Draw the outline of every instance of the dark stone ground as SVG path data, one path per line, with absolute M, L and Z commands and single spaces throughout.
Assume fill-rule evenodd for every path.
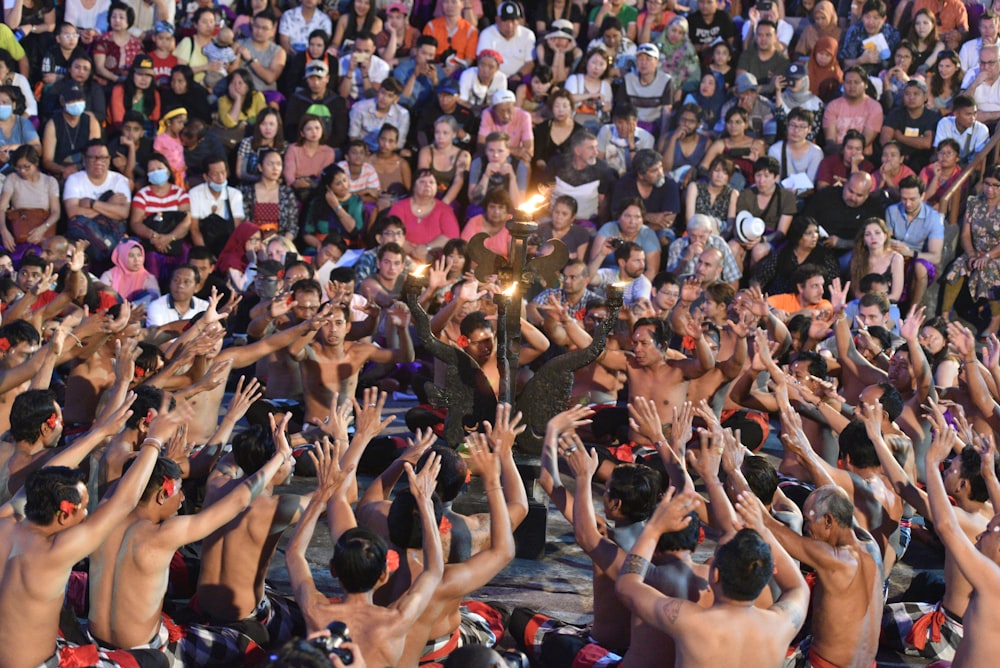
M 544 555 L 538 560 L 516 558 L 486 587 L 474 593 L 470 598 L 500 601 L 509 606 L 526 606 L 571 623 L 585 623 L 591 617 L 592 595 L 590 560 L 575 543 L 571 526 L 554 507 L 550 506 L 544 492 L 528 488 L 528 494 L 548 508 Z M 890 581 L 890 601 L 895 601 L 909 586 L 914 575 L 921 571 L 942 572 L 942 553 L 914 540 L 903 559 L 894 567 Z M 317 585 L 322 592 L 333 594 L 338 590 L 327 568 L 332 548 L 325 521 L 321 520 L 307 554 Z M 286 532 L 270 570 L 268 579 L 272 587 L 283 592 L 291 591 L 282 551 L 292 532 Z M 389 401 L 385 412 L 397 414 L 397 418 L 388 431 L 391 435 L 407 433 L 403 419 L 406 409 L 413 405 L 413 401 Z M 924 666 L 926 661 L 883 650 L 878 657 L 878 666 Z M 314 488 L 314 479 L 296 478 L 285 490 L 307 492 Z M 703 561 L 710 557 L 715 546 L 711 540 L 706 540 L 695 555 L 696 560 Z M 772 455 L 780 454 L 780 446 L 773 433 L 763 452 Z M 537 464 L 537 458 L 518 456 L 519 463 Z M 358 483 L 364 488 L 372 479 L 361 476 Z M 572 487 L 572 478 L 564 477 L 566 484 Z

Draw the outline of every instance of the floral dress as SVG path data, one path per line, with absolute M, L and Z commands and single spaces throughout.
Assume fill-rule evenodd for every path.
M 728 218 L 729 214 L 729 205 L 733 189 L 729 184 L 725 184 L 713 204 L 707 183 L 700 181 L 696 184 L 697 192 L 695 206 L 695 212 L 710 216 L 718 220 L 720 224 L 720 235 L 724 238 L 728 238 L 731 231 Z
M 969 225 L 973 248 L 978 253 L 987 252 L 1000 242 L 1000 207 L 990 210 L 985 197 L 969 197 L 967 205 L 965 224 Z M 953 264 L 947 275 L 947 281 L 954 281 L 961 277 L 967 277 L 968 290 L 974 299 L 989 299 L 990 289 L 1000 285 L 1000 259 L 991 259 L 985 267 L 979 270 L 973 270 L 971 266 L 972 257 L 964 256 Z

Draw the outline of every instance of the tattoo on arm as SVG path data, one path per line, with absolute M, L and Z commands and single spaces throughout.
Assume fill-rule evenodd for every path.
M 664 616 L 670 624 L 675 624 L 678 618 L 684 601 L 681 599 L 671 598 L 665 603 L 664 610 Z
M 637 574 L 644 578 L 651 564 L 648 560 L 640 556 L 632 554 L 628 554 L 620 571 L 620 575 L 633 574 Z

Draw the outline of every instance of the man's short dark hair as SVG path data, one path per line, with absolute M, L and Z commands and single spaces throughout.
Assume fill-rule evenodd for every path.
M 201 282 L 201 275 L 198 269 L 194 266 L 188 263 L 180 265 L 176 267 L 172 273 L 172 276 L 178 274 L 176 273 L 182 270 L 189 270 L 193 273 L 196 284 Z
M 596 141 L 597 137 L 591 132 L 587 130 L 577 130 L 570 138 L 570 150 L 573 151 L 587 141 L 592 140 Z
M 40 437 L 42 425 L 51 417 L 55 415 L 56 394 L 50 389 L 38 389 L 25 391 L 17 396 L 12 403 L 10 414 L 10 433 L 15 442 L 23 442 L 32 443 Z
M 468 470 L 463 458 L 458 455 L 454 449 L 439 445 L 434 445 L 418 461 L 416 471 L 421 470 L 432 453 L 440 457 L 441 467 L 437 480 L 435 491 L 443 503 L 448 503 L 454 500 L 464 487 Z
M 644 317 L 636 321 L 633 327 L 633 332 L 642 327 L 652 327 L 652 332 L 653 340 L 657 347 L 662 348 L 668 343 L 668 331 L 663 319 L 652 317 Z
M 904 407 L 904 402 L 898 390 L 890 382 L 884 381 L 878 383 L 878 387 L 883 390 L 879 402 L 890 421 L 896 420 L 901 414 Z
M 824 273 L 818 265 L 811 263 L 806 263 L 799 266 L 792 275 L 792 280 L 796 286 L 803 285 L 811 279 L 818 276 L 824 276 Z
M 688 515 L 690 521 L 686 527 L 678 531 L 664 533 L 659 537 L 656 547 L 656 552 L 687 551 L 692 552 L 697 549 L 701 526 L 701 521 L 696 511 L 691 511 Z
M 960 477 L 968 482 L 970 486 L 970 499 L 979 502 L 984 502 L 989 500 L 989 493 L 984 479 L 981 472 L 981 456 L 974 446 L 967 444 L 960 454 Z
M 899 190 L 916 188 L 922 196 L 925 191 L 926 187 L 923 181 L 917 175 L 910 175 L 901 179 L 898 185 Z
M 27 253 L 22 256 L 21 260 L 18 266 L 18 271 L 27 266 L 32 266 L 40 268 L 44 271 L 50 264 L 34 253 Z
M 875 447 L 868 435 L 864 423 L 858 420 L 852 420 L 841 432 L 838 438 L 841 457 L 855 467 L 864 469 L 879 466 L 879 461 Z
M 866 307 L 877 306 L 882 315 L 888 314 L 890 309 L 890 303 L 888 297 L 882 293 L 877 293 L 867 292 L 859 299 L 859 307 Z
M 291 287 L 291 292 L 294 295 L 300 292 L 306 292 L 315 294 L 322 299 L 323 292 L 322 287 L 319 282 L 313 279 L 301 279 L 293 284 Z
M 813 112 L 802 107 L 796 107 L 790 111 L 787 117 L 788 122 L 795 120 L 799 120 L 806 123 L 811 128 L 815 121 L 815 117 Z
M 743 475 L 747 482 L 751 492 L 765 504 L 770 505 L 779 486 L 779 480 L 777 472 L 771 463 L 764 457 L 756 455 L 747 455 L 741 467 Z
M 254 15 L 252 20 L 261 19 L 270 20 L 273 24 L 277 25 L 278 19 L 273 10 L 269 8 Z
M 730 540 L 717 547 L 712 566 L 718 572 L 721 589 L 725 597 L 738 601 L 754 601 L 773 576 L 774 563 L 770 548 L 757 532 L 751 529 L 741 529 Z
M 645 251 L 638 243 L 630 241 L 624 241 L 614 250 L 614 257 L 616 262 L 621 261 L 627 262 L 631 257 L 632 253 L 636 251 Z
M 823 356 L 813 351 L 801 351 L 795 357 L 794 362 L 807 362 L 809 374 L 820 379 L 826 379 L 828 375 L 828 366 Z
M 333 556 L 331 560 L 331 569 L 339 580 L 347 593 L 364 593 L 372 590 L 386 569 L 387 545 L 382 537 L 367 529 L 355 527 L 344 532 L 334 546 Z
M 953 112 L 962 109 L 974 108 L 977 107 L 977 103 L 973 97 L 967 94 L 960 94 L 955 96 L 952 102 Z
M 653 290 L 658 291 L 663 287 L 667 285 L 675 285 L 679 286 L 680 282 L 676 275 L 668 271 L 664 271 L 655 275 L 652 281 L 652 286 Z
M 887 14 L 887 8 L 885 3 L 881 0 L 867 0 L 864 4 L 862 10 L 862 16 L 873 11 L 878 13 L 881 18 L 886 18 Z
M 638 114 L 636 106 L 629 100 L 623 100 L 614 105 L 612 112 L 612 118 L 615 119 L 622 118 L 620 119 L 637 118 Z
M 62 501 L 68 501 L 74 505 L 82 503 L 82 495 L 78 487 L 81 483 L 85 485 L 87 480 L 87 474 L 80 469 L 60 466 L 49 466 L 34 471 L 27 476 L 25 484 L 25 516 L 27 520 L 42 526 L 48 525 L 54 519 Z
M 412 494 L 407 490 L 396 494 L 390 506 L 387 517 L 387 525 L 389 538 L 393 545 L 402 549 L 415 549 L 421 547 L 423 539 L 422 521 L 418 505 Z M 440 524 L 443 513 L 443 506 L 436 492 L 432 497 L 436 526 Z
M 889 282 L 885 275 L 876 273 L 869 273 L 862 277 L 859 286 L 859 290 L 863 293 L 868 293 L 873 289 L 875 284 L 883 284 L 888 286 Z
M 662 164 L 662 155 L 652 149 L 639 149 L 633 158 L 632 165 L 632 173 L 635 175 L 642 174 L 653 168 L 658 164 Z
M 142 383 L 134 388 L 135 398 L 131 408 L 132 414 L 126 421 L 126 428 L 130 429 L 134 429 L 138 428 L 140 424 L 149 414 L 150 410 L 159 410 L 163 401 L 163 391 L 156 387 Z
M 41 343 L 41 338 L 34 326 L 25 320 L 17 319 L 0 326 L 0 338 L 5 338 L 10 345 L 10 347 L 14 347 L 21 343 L 27 343 L 31 345 L 37 345 Z
M 766 19 L 757 21 L 756 29 L 759 29 L 761 27 L 768 26 L 772 28 L 777 32 L 777 24 L 773 21 Z
M 772 156 L 762 156 L 755 161 L 754 166 L 754 171 L 768 171 L 776 176 L 780 176 L 781 172 L 780 162 Z
M 275 451 L 275 445 L 272 432 L 261 425 L 253 425 L 247 429 L 236 434 L 232 440 L 232 446 L 233 456 L 238 466 L 242 469 L 246 476 L 250 476 L 256 473 L 273 455 Z
M 206 260 L 213 265 L 217 259 L 210 249 L 204 246 L 195 246 L 191 248 L 188 256 L 188 260 Z
M 330 281 L 346 284 L 356 280 L 356 271 L 354 267 L 342 266 L 331 270 L 329 277 Z
M 376 255 L 378 261 L 381 261 L 387 253 L 394 253 L 399 255 L 405 259 L 406 255 L 402 247 L 398 244 L 394 242 L 389 242 L 384 244 L 377 250 Z
M 164 484 L 166 480 L 178 480 L 182 478 L 182 471 L 179 465 L 171 459 L 160 455 L 155 463 L 152 471 L 144 489 L 140 497 L 140 503 L 145 503 L 153 499 L 158 492 L 164 488 Z M 123 473 L 127 471 L 134 463 L 137 459 L 133 458 L 125 462 L 123 469 Z
M 429 45 L 435 47 L 435 50 L 438 46 L 438 40 L 434 36 L 430 35 L 425 35 L 421 34 L 417 39 L 415 44 L 418 49 L 423 46 Z
M 608 498 L 621 501 L 620 511 L 631 523 L 646 521 L 652 514 L 663 492 L 663 482 L 661 474 L 650 467 L 640 464 L 625 463 L 614 467 L 608 482 Z

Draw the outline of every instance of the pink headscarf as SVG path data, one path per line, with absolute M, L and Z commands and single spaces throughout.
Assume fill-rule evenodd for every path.
M 141 244 L 134 240 L 126 240 L 117 245 L 112 254 L 112 260 L 114 267 L 110 270 L 111 286 L 122 298 L 127 299 L 135 293 L 144 290 L 148 280 L 155 279 L 152 274 L 143 268 L 138 271 L 130 271 L 127 267 L 127 257 L 130 250 L 135 247 L 141 251 L 144 264 L 145 258 L 145 252 Z

